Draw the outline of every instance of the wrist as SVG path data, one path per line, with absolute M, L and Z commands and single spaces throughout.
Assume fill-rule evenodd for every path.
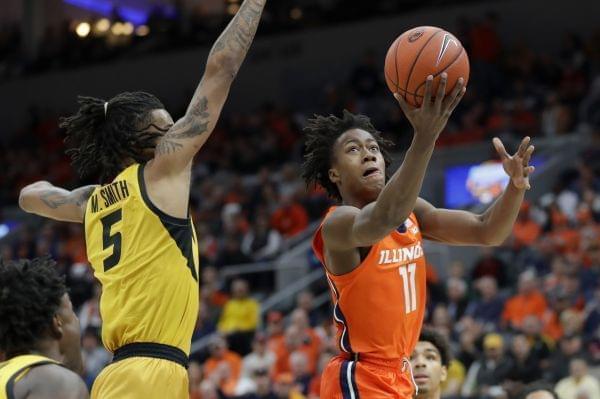
M 415 130 L 411 146 L 420 150 L 432 150 L 435 146 L 436 141 L 424 134 L 422 134 Z

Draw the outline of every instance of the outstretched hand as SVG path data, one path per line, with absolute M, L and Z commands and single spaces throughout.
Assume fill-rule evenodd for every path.
M 445 127 L 450 116 L 463 97 L 466 91 L 464 79 L 460 77 L 453 90 L 450 94 L 445 95 L 447 82 L 447 75 L 445 72 L 441 74 L 440 81 L 435 99 L 432 102 L 432 93 L 433 75 L 428 75 L 425 85 L 425 90 L 422 104 L 420 108 L 414 107 L 407 103 L 405 99 L 397 92 L 394 95 L 404 113 L 415 130 L 415 135 L 434 142 Z
M 522 141 L 517 151 L 514 155 L 510 156 L 507 152 L 501 140 L 496 137 L 493 141 L 494 146 L 500 157 L 505 171 L 510 178 L 515 187 L 519 189 L 530 189 L 529 175 L 534 172 L 535 168 L 534 166 L 529 166 L 529 162 L 534 149 L 534 145 L 529 145 L 530 141 L 530 137 L 525 137 Z

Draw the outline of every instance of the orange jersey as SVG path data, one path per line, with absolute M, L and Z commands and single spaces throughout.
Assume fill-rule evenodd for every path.
M 365 355 L 369 357 L 384 359 L 400 359 L 410 357 L 419 337 L 424 317 L 426 300 L 426 263 L 422 245 L 422 238 L 416 216 L 412 213 L 402 226 L 371 247 L 369 253 L 359 266 L 349 273 L 337 277 L 328 271 L 324 256 L 325 250 L 321 233 L 322 223 L 315 235 L 313 241 L 313 249 L 317 257 L 325 267 L 334 306 L 334 319 L 338 328 L 337 338 L 340 349 L 345 353 Z M 328 214 L 336 208 L 332 207 Z

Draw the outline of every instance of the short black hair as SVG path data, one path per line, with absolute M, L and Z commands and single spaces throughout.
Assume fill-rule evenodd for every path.
M 332 162 L 334 144 L 341 135 L 347 131 L 356 128 L 369 132 L 377 142 L 384 159 L 386 167 L 390 166 L 391 160 L 389 151 L 393 145 L 392 141 L 383 138 L 381 132 L 376 129 L 368 117 L 360 114 L 354 114 L 344 109 L 342 119 L 333 115 L 327 116 L 316 115 L 309 120 L 304 130 L 306 136 L 304 160 L 301 168 L 302 176 L 308 185 L 317 184 L 323 187 L 331 197 L 341 201 L 341 196 L 337 187 L 329 178 L 329 172 Z
M 28 352 L 34 348 L 36 341 L 48 334 L 54 316 L 59 308 L 63 296 L 67 291 L 65 284 L 64 277 L 59 276 L 55 268 L 56 263 L 48 256 L 30 260 L 8 261 L 0 260 L 0 351 L 5 353 L 9 357 Z
M 424 328 L 421 332 L 419 339 L 420 342 L 428 342 L 432 344 L 439 351 L 441 358 L 442 365 L 448 367 L 451 360 L 451 356 L 450 347 L 447 339 L 443 335 L 436 331 L 432 329 L 428 328 Z
M 116 96 L 107 102 L 102 99 L 92 97 L 78 96 L 78 102 L 80 107 L 76 114 L 61 119 L 60 127 L 66 129 L 66 143 L 70 146 L 66 153 L 71 156 L 73 165 L 82 178 L 99 174 L 102 182 L 114 177 L 121 172 L 124 160 L 130 158 L 138 162 L 148 161 L 145 151 L 154 147 L 158 133 L 145 132 L 151 125 L 150 114 L 152 110 L 164 108 L 163 104 L 154 95 L 143 92 L 125 92 Z M 105 103 L 108 103 L 106 109 L 105 114 Z
M 556 393 L 553 389 L 553 386 L 547 383 L 541 381 L 537 381 L 525 386 L 521 395 L 521 399 L 525 399 L 530 394 L 537 391 L 544 391 L 550 393 L 554 399 L 560 399 Z

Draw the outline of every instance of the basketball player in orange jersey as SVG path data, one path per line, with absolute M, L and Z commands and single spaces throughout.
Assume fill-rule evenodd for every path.
M 330 362 L 322 376 L 321 399 L 382 399 L 412 397 L 415 387 L 408 358 L 415 347 L 423 321 L 426 295 L 425 257 L 422 244 L 423 238 L 456 245 L 499 245 L 510 232 L 529 184 L 528 177 L 534 170 L 528 163 L 533 150 L 528 138 L 524 139 L 515 155 L 510 156 L 498 138 L 493 141 L 511 181 L 498 200 L 482 215 L 461 211 L 438 209 L 418 196 L 435 143 L 449 117 L 464 95 L 464 79 L 460 79 L 449 95 L 445 96 L 447 75 L 443 72 L 437 94 L 432 102 L 432 75 L 427 78 L 423 106 L 414 109 L 396 94 L 401 107 L 414 129 L 413 140 L 399 169 L 386 181 L 386 167 L 390 162 L 388 151 L 390 142 L 385 140 L 366 117 L 345 112 L 342 118 L 318 116 L 308 122 L 305 161 L 303 165 L 303 176 L 308 183 L 318 183 L 342 203 L 330 209 L 314 236 L 313 251 L 325 267 L 334 303 L 334 319 L 337 323 L 339 344 L 342 354 Z

